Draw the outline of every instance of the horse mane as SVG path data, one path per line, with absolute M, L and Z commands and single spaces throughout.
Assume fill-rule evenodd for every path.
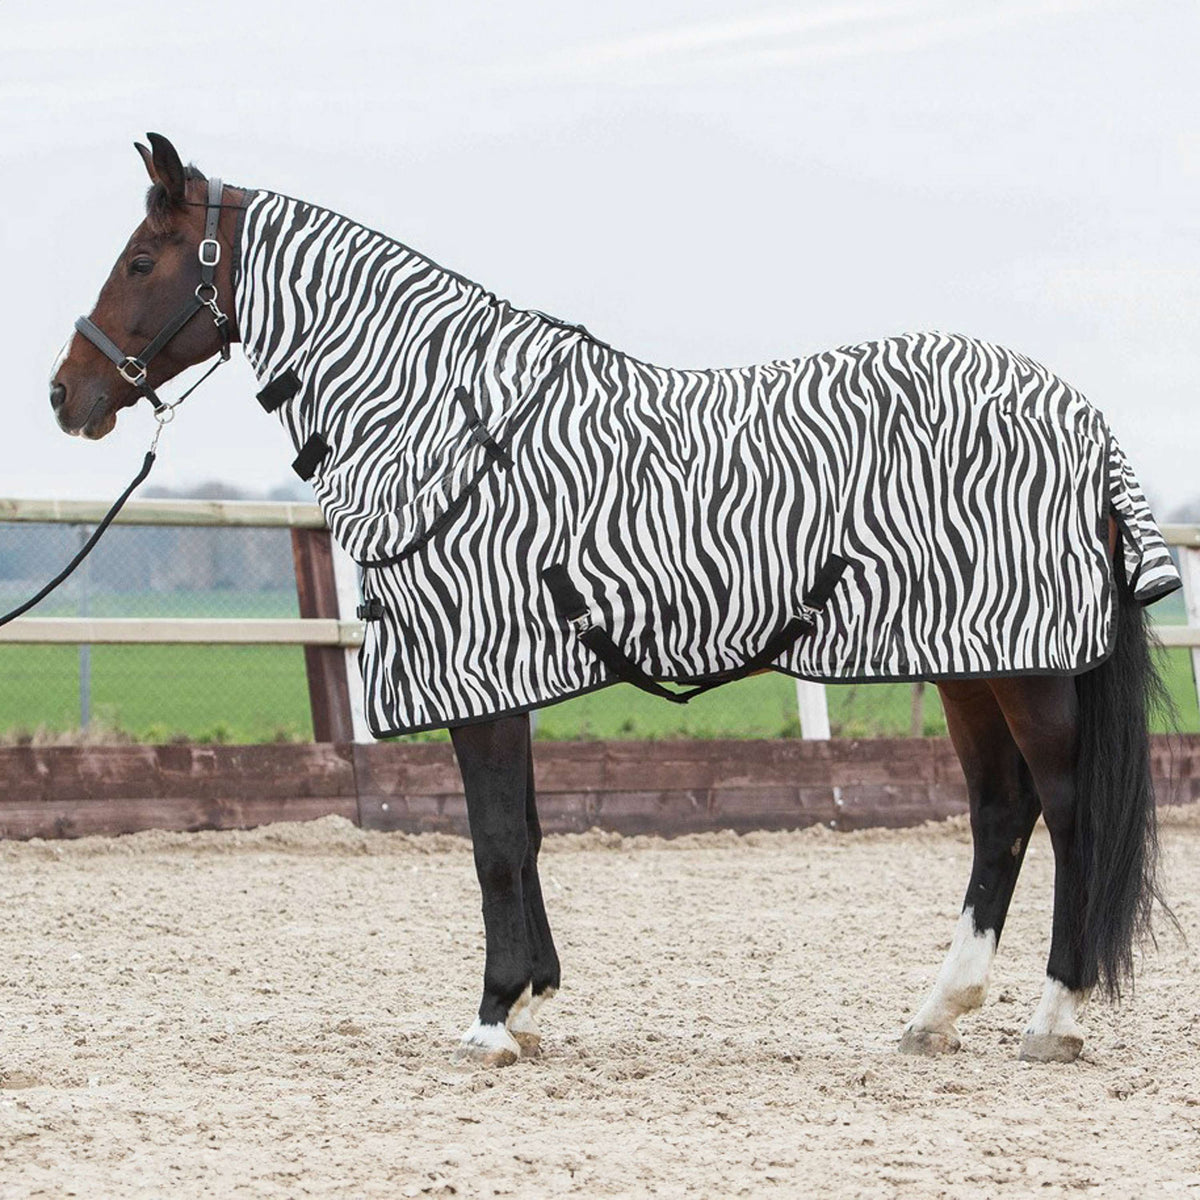
M 156 181 L 148 190 L 146 196 L 146 211 L 147 219 L 152 231 L 157 234 L 169 232 L 174 214 L 178 211 L 180 206 L 174 203 L 165 185 Z M 190 163 L 184 168 L 185 181 L 206 181 L 207 178 L 194 164 Z

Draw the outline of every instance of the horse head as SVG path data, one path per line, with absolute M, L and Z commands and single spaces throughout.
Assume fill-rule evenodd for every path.
M 151 132 L 148 147 L 135 143 L 152 183 L 146 197 L 146 214 L 118 257 L 88 318 L 82 320 L 50 377 L 50 401 L 62 430 L 98 440 L 114 429 L 118 412 L 147 395 L 158 404 L 152 390 L 189 367 L 226 350 L 237 333 L 224 323 L 224 314 L 233 314 L 232 266 L 237 212 L 241 194 L 227 188 L 212 241 L 205 246 L 208 182 L 195 166 L 184 166 L 174 146 L 165 137 Z M 207 311 L 214 319 L 192 319 Z

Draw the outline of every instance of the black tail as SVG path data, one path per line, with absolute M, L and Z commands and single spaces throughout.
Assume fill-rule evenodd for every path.
M 1082 932 L 1084 983 L 1098 982 L 1109 998 L 1119 999 L 1121 984 L 1132 981 L 1135 947 L 1151 933 L 1151 918 L 1155 901 L 1170 915 L 1157 883 L 1158 847 L 1155 795 L 1151 772 L 1148 720 L 1153 708 L 1171 711 L 1171 703 L 1156 667 L 1144 610 L 1125 585 L 1118 560 L 1118 609 L 1115 651 L 1099 668 L 1077 677 L 1079 732 L 1075 773 L 1077 845 L 1083 856 L 1086 903 Z

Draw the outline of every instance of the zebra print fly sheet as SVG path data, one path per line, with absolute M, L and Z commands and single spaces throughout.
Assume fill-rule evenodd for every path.
M 267 192 L 248 193 L 236 278 L 236 309 L 244 350 L 264 386 L 260 401 L 280 416 L 338 540 L 361 565 L 367 632 L 361 655 L 369 726 L 377 736 L 435 728 L 529 709 L 617 681 L 579 635 L 590 620 L 653 680 L 691 682 L 731 673 L 756 657 L 794 614 L 824 566 L 840 558 L 847 563 L 806 637 L 793 641 L 771 665 L 796 676 L 826 681 L 930 679 L 1087 670 L 1107 656 L 1114 632 L 1115 583 L 1107 551 L 1107 516 L 1116 515 L 1124 544 L 1120 564 L 1135 596 L 1149 604 L 1181 583 L 1137 481 L 1101 415 L 1067 384 L 1020 354 L 962 336 L 933 333 L 898 336 L 787 361 L 726 370 L 673 370 L 645 364 L 546 314 L 521 310 L 393 240 L 319 207 Z M 557 568 L 588 610 L 582 622 L 563 620 L 545 576 Z

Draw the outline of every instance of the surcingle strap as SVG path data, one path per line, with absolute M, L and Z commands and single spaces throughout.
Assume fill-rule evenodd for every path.
M 656 681 L 620 648 L 603 628 L 594 624 L 585 599 L 561 563 L 543 571 L 542 577 L 551 593 L 556 613 L 574 628 L 580 639 L 614 675 L 648 693 L 671 702 L 683 704 L 700 694 L 768 668 L 792 647 L 798 639 L 814 630 L 820 609 L 826 604 L 849 563 L 839 555 L 831 555 L 819 571 L 798 612 L 770 637 L 763 648 L 738 667 L 713 677 L 684 691 L 671 691 Z
M 482 421 L 467 388 L 459 387 L 455 393 L 455 398 L 463 408 L 472 437 L 480 444 L 491 458 L 507 469 L 513 466 L 510 454 L 494 439 Z
M 304 443 L 292 465 L 293 469 L 301 479 L 306 481 L 310 480 L 315 473 L 317 467 L 329 452 L 331 448 L 320 434 L 314 434 Z
M 274 379 L 258 392 L 256 398 L 265 411 L 269 413 L 274 412 L 294 396 L 300 390 L 301 382 L 294 370 L 290 368 Z

